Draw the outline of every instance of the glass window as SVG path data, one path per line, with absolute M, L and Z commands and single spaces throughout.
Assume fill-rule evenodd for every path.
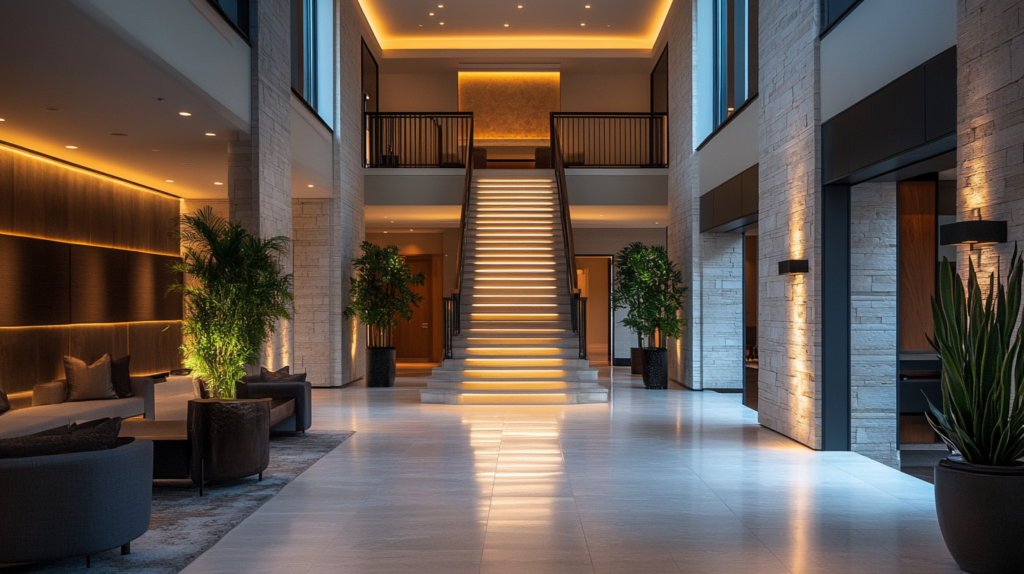
M 249 0 L 208 0 L 226 20 L 231 23 L 238 33 L 248 40 L 249 22 Z
M 668 113 L 668 49 L 667 45 L 651 73 L 650 83 L 651 95 L 651 113 Z
M 714 47 L 713 124 L 716 129 L 744 104 L 757 94 L 758 60 L 758 0 L 714 0 Z
M 333 109 L 333 3 L 329 0 L 292 0 L 291 20 L 292 42 L 291 59 L 292 67 L 291 82 L 292 88 L 328 125 L 332 127 Z
M 849 12 L 862 1 L 860 0 L 821 0 L 821 9 L 822 21 L 821 26 L 822 34 L 825 34 Z

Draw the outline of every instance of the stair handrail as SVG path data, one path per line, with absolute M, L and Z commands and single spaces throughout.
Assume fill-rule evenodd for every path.
M 550 131 L 552 160 L 558 192 L 560 217 L 567 262 L 566 266 L 567 282 L 570 298 L 570 313 L 572 330 L 579 336 L 580 349 L 579 356 L 585 359 L 587 355 L 586 347 L 585 326 L 585 318 L 581 309 L 585 309 L 586 299 L 581 297 L 581 293 L 578 284 L 573 236 L 567 191 L 567 184 L 556 117 L 557 112 L 551 112 L 550 121 Z
M 472 184 L 473 168 L 474 123 L 472 111 L 469 115 L 469 132 L 464 154 L 465 168 L 464 186 L 460 222 L 460 233 L 456 256 L 456 271 L 455 278 L 456 284 L 451 296 L 443 298 L 443 304 L 445 308 L 445 317 L 444 358 L 449 359 L 453 358 L 452 339 L 454 335 L 459 335 L 461 328 L 461 291 L 466 243 L 468 239 L 467 226 L 467 214 Z

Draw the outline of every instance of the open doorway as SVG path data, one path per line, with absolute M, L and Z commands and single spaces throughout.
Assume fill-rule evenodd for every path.
M 744 262 L 743 285 L 744 295 L 743 299 L 744 333 L 744 379 L 743 404 L 756 411 L 758 407 L 758 348 L 757 343 L 758 321 L 758 287 L 759 283 L 758 268 L 758 235 L 756 225 L 744 232 Z
M 611 293 L 611 274 L 612 256 L 577 256 L 576 260 L 578 284 L 581 291 L 581 296 L 587 298 L 587 352 L 590 361 L 593 366 L 610 364 L 612 344 L 610 292 Z

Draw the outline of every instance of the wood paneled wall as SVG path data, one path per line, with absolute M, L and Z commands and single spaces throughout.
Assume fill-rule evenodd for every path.
M 898 237 L 899 269 L 899 350 L 932 350 L 926 338 L 933 334 L 933 321 L 930 298 L 935 294 L 936 280 L 937 238 L 937 190 L 935 181 L 905 181 L 898 184 L 898 203 L 899 233 Z
M 28 393 L 36 383 L 63 378 L 63 355 L 70 355 L 91 362 L 108 352 L 114 357 L 130 354 L 132 374 L 149 374 L 181 367 L 180 297 L 163 298 L 168 278 L 166 263 L 181 253 L 175 236 L 181 200 L 0 142 L 0 245 L 0 314 L 0 388 L 9 393 Z
M 0 233 L 176 256 L 180 254 L 178 241 L 171 234 L 178 226 L 180 199 L 107 177 L 13 148 L 0 142 Z

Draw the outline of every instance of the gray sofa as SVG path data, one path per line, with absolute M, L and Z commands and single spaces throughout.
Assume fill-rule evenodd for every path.
M 9 438 L 26 435 L 75 422 L 111 417 L 127 418 L 142 415 L 146 418 L 154 418 L 154 379 L 147 377 L 132 377 L 131 382 L 134 398 L 66 402 L 68 395 L 66 380 L 60 380 L 36 385 L 33 390 L 32 406 L 9 411 L 0 415 L 0 438 Z
M 120 547 L 123 555 L 130 551 L 129 543 L 147 531 L 151 513 L 153 454 L 153 443 L 147 440 L 137 440 L 109 450 L 0 460 L 0 522 L 0 563 L 33 562 L 78 556 L 88 555 Z

